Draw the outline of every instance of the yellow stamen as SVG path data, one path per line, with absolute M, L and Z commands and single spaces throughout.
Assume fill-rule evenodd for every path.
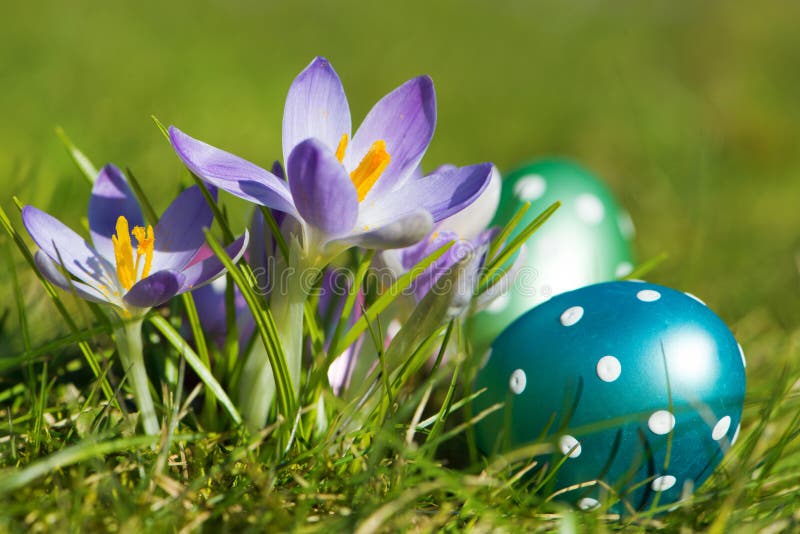
M 124 216 L 120 216 L 117 220 L 116 227 L 116 235 L 112 236 L 112 241 L 114 248 L 117 271 L 117 276 L 123 287 L 127 290 L 131 288 L 136 280 L 136 274 L 134 266 L 128 221 Z
M 127 219 L 123 216 L 119 216 L 116 225 L 116 235 L 111 236 L 114 248 L 117 276 L 124 289 L 128 290 L 140 279 L 147 277 L 151 268 L 154 246 L 154 232 L 152 226 L 145 228 L 136 226 L 131 233 Z M 134 264 L 133 247 L 131 239 L 131 235 L 137 239 L 136 260 Z M 144 266 L 139 277 L 139 266 L 142 256 L 144 256 Z
M 386 144 L 384 140 L 379 140 L 374 142 L 367 153 L 361 161 L 358 166 L 350 175 L 352 181 L 356 188 L 359 202 L 363 201 L 380 176 L 389 164 L 390 160 L 390 156 L 386 149 Z
M 147 229 L 138 226 L 133 229 L 132 234 L 137 240 L 137 249 L 136 272 L 138 272 L 139 261 L 142 255 L 145 257 L 145 261 L 143 269 L 141 273 L 141 278 L 147 277 L 150 271 L 153 256 L 154 242 L 154 232 L 152 226 L 148 225 Z
M 343 161 L 348 143 L 348 136 L 345 132 L 342 136 L 336 150 L 335 154 L 340 163 Z

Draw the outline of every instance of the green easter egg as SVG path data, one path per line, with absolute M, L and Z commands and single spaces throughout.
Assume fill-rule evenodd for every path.
M 631 272 L 633 265 L 631 240 L 634 234 L 634 226 L 628 213 L 620 207 L 607 187 L 590 172 L 574 162 L 556 159 L 546 159 L 522 166 L 504 177 L 499 207 L 492 224 L 502 227 L 507 224 L 525 202 L 532 202 L 530 207 L 510 238 L 509 242 L 553 202 L 560 201 L 562 205 L 526 242 L 526 255 L 524 263 L 509 284 L 508 289 L 472 318 L 469 328 L 474 350 L 483 352 L 504 329 L 522 314 L 553 296 L 588 285 L 624 277 Z

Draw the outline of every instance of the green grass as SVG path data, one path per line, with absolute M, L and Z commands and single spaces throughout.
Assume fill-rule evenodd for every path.
M 800 208 L 800 116 L 797 21 L 800 5 L 778 2 L 643 3 L 639 2 L 404 2 L 390 7 L 352 3 L 146 2 L 103 6 L 87 2 L 4 3 L 0 25 L 0 191 L 0 204 L 21 229 L 12 195 L 56 214 L 75 228 L 83 223 L 89 188 L 53 130 L 60 125 L 97 166 L 109 161 L 131 169 L 160 213 L 186 176 L 149 115 L 267 166 L 280 155 L 280 124 L 284 97 L 292 78 L 317 54 L 327 55 L 341 74 L 357 123 L 376 99 L 408 77 L 428 72 L 436 83 L 439 107 L 437 132 L 425 163 L 494 161 L 504 170 L 531 158 L 556 154 L 573 157 L 603 176 L 636 221 L 639 258 L 669 257 L 647 276 L 649 280 L 696 293 L 729 324 L 748 354 L 748 388 L 741 438 L 714 475 L 686 505 L 671 514 L 618 519 L 568 510 L 512 475 L 530 456 L 484 464 L 469 459 L 461 389 L 450 389 L 454 363 L 445 364 L 431 379 L 414 378 L 380 404 L 364 430 L 353 430 L 345 417 L 335 420 L 324 440 L 300 444 L 284 457 L 275 451 L 274 427 L 255 437 L 231 430 L 230 415 L 219 406 L 214 420 L 202 420 L 194 387 L 181 391 L 174 379 L 163 398 L 170 425 L 157 443 L 135 435 L 108 329 L 86 306 L 59 292 L 76 328 L 72 331 L 5 233 L 0 233 L 0 519 L 0 531 L 172 530 L 431 531 L 443 530 L 610 531 L 626 528 L 678 531 L 751 532 L 770 527 L 792 532 L 800 523 L 795 500 L 800 487 L 800 394 L 800 296 L 798 289 Z M 182 365 L 169 341 L 148 325 L 145 334 L 154 377 L 165 364 L 180 372 Z M 225 198 L 234 232 L 247 220 L 241 203 Z M 354 408 L 331 401 L 344 415 Z

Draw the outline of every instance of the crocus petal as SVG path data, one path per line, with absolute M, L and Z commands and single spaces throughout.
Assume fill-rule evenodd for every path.
M 296 214 L 287 184 L 271 173 L 246 160 L 190 137 L 172 125 L 169 129 L 170 140 L 177 154 L 190 171 L 207 182 L 243 199 L 292 214 Z
M 328 146 L 331 151 L 335 151 L 343 135 L 351 136 L 351 119 L 349 106 L 339 77 L 331 65 L 325 58 L 317 57 L 295 79 L 288 93 L 284 109 L 282 138 L 284 161 L 288 161 L 290 153 L 302 141 L 309 138 L 317 138 Z
M 397 209 L 392 206 L 416 206 L 430 212 L 434 221 L 438 222 L 457 213 L 474 202 L 488 186 L 492 173 L 492 165 L 488 163 L 474 165 L 447 170 L 437 174 L 429 175 L 420 179 L 409 180 L 399 189 L 386 196 L 379 205 L 369 208 L 369 213 L 384 213 L 388 210 Z
M 25 227 L 38 247 L 54 262 L 61 263 L 67 271 L 80 280 L 99 290 L 106 287 L 113 288 L 117 286 L 113 268 L 89 243 L 65 225 L 50 215 L 31 206 L 25 206 L 22 211 L 22 219 Z
M 95 248 L 103 257 L 110 261 L 114 260 L 114 251 L 111 237 L 116 231 L 116 223 L 119 216 L 125 216 L 131 228 L 144 225 L 144 219 L 138 202 L 121 171 L 111 163 L 103 167 L 93 185 L 89 204 L 88 219 L 91 237 Z
M 37 268 L 42 275 L 53 284 L 58 287 L 67 291 L 74 289 L 78 296 L 84 299 L 96 302 L 103 303 L 109 302 L 109 298 L 93 287 L 77 280 L 68 280 L 59 269 L 56 263 L 51 260 L 47 255 L 40 250 L 37 250 L 34 257 Z
M 386 149 L 391 159 L 389 164 L 364 201 L 369 201 L 371 197 L 380 199 L 381 193 L 391 190 L 417 168 L 432 138 L 436 120 L 436 99 L 432 80 L 425 75 L 408 81 L 381 99 L 370 111 L 354 135 L 347 157 L 348 164 L 354 168 L 362 159 L 375 141 L 382 139 L 386 142 Z
M 441 221 L 439 228 L 455 232 L 463 239 L 471 240 L 484 231 L 493 219 L 499 204 L 501 189 L 501 177 L 499 171 L 493 166 L 488 185 L 470 205 Z
M 212 281 L 224 272 L 225 268 L 219 259 L 215 256 L 211 256 L 199 262 L 193 264 L 182 271 L 183 281 L 177 293 L 181 293 L 192 290 Z M 225 248 L 227 254 L 235 262 L 239 260 L 246 250 L 249 238 L 249 234 L 246 230 L 245 233 Z
M 429 234 L 434 224 L 430 213 L 424 210 L 416 210 L 384 224 L 373 230 L 351 236 L 341 240 L 329 241 L 328 248 L 333 249 L 343 243 L 351 244 L 373 249 L 390 249 L 407 247 L 419 241 Z
M 211 226 L 213 219 L 213 213 L 198 186 L 192 186 L 179 194 L 163 214 L 154 230 L 154 251 L 152 267 L 152 271 L 167 269 L 180 270 L 186 266 L 198 252 L 206 241 L 203 230 Z M 210 193 L 216 198 L 216 188 L 211 187 Z
M 316 139 L 308 139 L 299 143 L 292 151 L 287 161 L 289 184 L 296 208 L 305 221 L 329 235 L 336 236 L 352 230 L 358 217 L 359 204 L 356 189 L 344 167 L 338 160 L 333 152 L 320 141 Z
M 161 270 L 141 280 L 132 286 L 128 292 L 124 295 L 123 299 L 128 305 L 140 308 L 151 308 L 162 304 L 166 302 L 177 294 L 184 282 L 184 275 L 176 270 Z

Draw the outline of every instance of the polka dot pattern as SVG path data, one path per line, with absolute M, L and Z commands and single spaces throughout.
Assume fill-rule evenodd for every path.
M 629 275 L 633 270 L 633 265 L 629 262 L 620 262 L 615 269 L 615 278 L 622 278 Z
M 648 422 L 648 427 L 651 432 L 658 435 L 666 435 L 674 429 L 675 425 L 675 418 L 673 414 L 666 410 L 659 410 L 650 415 Z
M 568 435 L 563 435 L 559 440 L 559 448 L 564 455 L 567 455 L 571 458 L 576 458 L 581 455 L 582 449 L 581 444 L 574 436 Z
M 605 214 L 605 209 L 601 200 L 591 193 L 585 193 L 577 196 L 575 203 L 575 208 L 579 219 L 585 223 L 591 225 L 596 225 L 603 221 Z
M 545 193 L 547 189 L 547 183 L 543 176 L 536 174 L 529 174 L 519 179 L 514 186 L 514 194 L 522 201 L 533 201 L 542 197 Z
M 563 326 L 568 327 L 572 326 L 576 324 L 580 321 L 584 314 L 584 309 L 580 306 L 574 306 L 565 310 L 560 317 L 560 321 Z
M 496 382 L 503 394 L 483 401 L 486 408 L 513 395 L 503 386 L 517 367 L 529 372 L 524 394 L 514 399 L 513 446 L 530 443 L 552 432 L 560 487 L 576 486 L 562 497 L 584 511 L 599 507 L 612 513 L 625 513 L 615 502 L 604 503 L 597 493 L 578 487 L 590 469 L 609 485 L 625 479 L 624 487 L 643 510 L 655 500 L 668 507 L 705 480 L 738 436 L 741 404 L 744 393 L 744 378 L 736 340 L 717 316 L 693 295 L 646 282 L 619 281 L 588 286 L 555 297 L 527 313 L 505 338 L 498 338 L 492 365 L 503 364 L 481 387 Z M 481 447 L 494 448 L 498 435 L 496 422 L 487 432 Z M 669 372 L 669 387 L 664 380 L 665 364 Z
M 664 475 L 658 477 L 652 481 L 651 486 L 654 491 L 662 492 L 671 489 L 675 485 L 677 481 L 675 476 L 670 475 Z
M 596 509 L 600 507 L 600 502 L 596 499 L 588 497 L 580 499 L 577 503 L 578 508 L 582 510 L 587 511 Z
M 616 381 L 619 377 L 621 373 L 621 364 L 617 358 L 610 355 L 606 355 L 599 359 L 596 366 L 596 374 L 602 381 L 610 383 Z
M 712 430 L 712 438 L 716 441 L 721 440 L 727 433 L 730 428 L 731 422 L 730 416 L 723 416 L 715 425 Z
M 525 373 L 522 369 L 516 369 L 511 375 L 509 382 L 509 386 L 512 392 L 517 395 L 523 393 L 526 387 L 527 383 L 527 377 Z
M 637 297 L 640 301 L 645 302 L 654 302 L 660 299 L 662 295 L 658 291 L 649 289 L 645 289 L 637 292 Z

